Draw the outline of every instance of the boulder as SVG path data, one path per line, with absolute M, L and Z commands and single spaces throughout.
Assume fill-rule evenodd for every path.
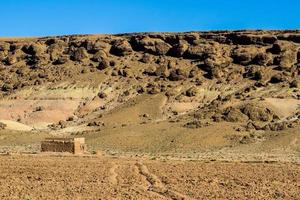
M 276 36 L 272 35 L 266 35 L 260 34 L 262 35 L 257 35 L 249 33 L 230 33 L 227 37 L 227 43 L 230 43 L 242 45 L 261 45 L 272 44 L 277 40 Z
M 244 47 L 238 46 L 240 47 L 235 48 L 232 53 L 231 57 L 233 58 L 233 62 L 237 64 L 244 65 L 245 65 L 253 64 L 254 61 L 258 62 L 258 59 L 260 63 L 261 62 L 260 59 L 261 55 L 262 57 L 263 51 L 264 50 L 255 47 L 249 46 L 251 47 Z
M 7 53 L 2 51 L 0 51 L 0 62 L 4 61 L 7 55 Z
M 142 58 L 140 60 L 141 62 L 146 63 L 150 63 L 154 61 L 153 56 L 147 53 L 143 54 Z
M 294 65 L 297 63 L 297 53 L 299 49 L 300 48 L 296 45 L 290 42 L 286 41 L 277 41 L 277 42 L 273 44 L 273 45 L 269 50 L 268 48 L 268 52 L 270 52 L 274 54 L 278 54 L 277 59 L 275 64 L 280 66 L 283 69 L 289 69 Z
M 68 63 L 69 57 L 67 55 L 63 55 L 59 56 L 56 60 L 55 59 L 53 63 L 54 65 L 58 65 L 65 64 L 67 61 Z
M 209 55 L 216 54 L 218 50 L 218 49 L 215 43 L 201 43 L 201 44 L 194 46 L 189 46 L 188 50 L 185 53 L 184 58 L 193 59 L 198 59 L 203 60 L 209 57 Z
M 137 39 L 136 41 L 138 48 L 147 52 L 148 53 L 156 55 L 165 55 L 168 53 L 172 46 L 169 44 L 165 42 L 161 39 L 157 38 L 151 38 L 148 36 L 145 37 L 141 39 Z
M 23 51 L 27 54 L 35 56 L 39 56 L 45 53 L 46 49 L 46 46 L 44 44 L 37 42 L 38 43 L 33 43 L 28 45 L 24 45 L 22 48 Z
M 98 67 L 97 65 L 97 69 L 102 70 L 106 69 L 106 68 L 110 67 L 110 62 L 108 60 L 104 59 L 100 61 Z
M 263 129 L 264 130 L 279 131 L 287 129 L 289 125 L 287 122 L 283 121 L 283 122 L 270 123 L 264 126 Z
M 56 42 L 52 44 L 48 47 L 47 52 L 50 56 L 51 61 L 54 61 L 58 59 L 63 53 L 66 47 L 66 44 L 64 42 L 60 41 L 56 41 Z
M 98 95 L 99 98 L 103 99 L 107 97 L 107 94 L 104 92 L 99 92 Z
M 170 73 L 169 72 L 168 67 L 165 65 L 161 65 L 157 67 L 155 71 L 155 75 L 157 76 L 164 77 L 168 77 Z
M 71 59 L 75 61 L 79 61 L 81 62 L 89 58 L 89 57 L 88 53 L 84 47 L 80 47 L 76 49 L 73 54 L 71 58 Z
M 297 43 L 300 43 L 300 34 L 298 33 L 286 33 L 278 35 L 278 39 L 283 40 L 289 41 Z
M 120 41 L 116 41 L 112 46 L 110 50 L 110 53 L 117 56 L 125 56 L 130 55 L 133 51 L 131 46 L 129 42 L 125 40 L 118 40 Z
M 254 80 L 259 81 L 262 83 L 267 83 L 271 78 L 273 73 L 271 68 L 266 67 L 257 65 L 249 65 L 246 69 L 245 73 L 243 74 L 245 78 L 249 78 Z
M 149 84 L 147 87 L 147 93 L 150 94 L 157 94 L 161 92 L 161 89 L 159 85 L 155 84 Z
M 188 75 L 187 71 L 186 71 L 182 69 L 175 69 L 171 71 L 169 76 L 168 79 L 172 81 L 177 81 L 186 79 L 188 76 Z
M 170 55 L 174 56 L 175 57 L 182 57 L 188 49 L 189 48 L 189 44 L 185 41 L 184 40 L 180 40 L 178 44 L 174 45 L 170 51 Z
M 189 43 L 190 44 L 196 44 L 195 40 L 196 41 L 197 41 L 201 38 L 200 37 L 199 33 L 186 33 L 183 37 L 183 39 Z
M 273 57 L 271 53 L 268 53 L 260 52 L 253 58 L 252 63 L 253 64 L 254 64 L 262 66 L 268 66 L 273 64 Z
M 276 74 L 272 76 L 269 82 L 274 84 L 284 82 L 287 80 L 285 76 L 281 73 L 276 73 Z
M 98 62 L 102 61 L 102 60 L 107 58 L 108 57 L 106 52 L 103 50 L 99 50 L 93 55 L 94 56 L 90 59 L 95 62 Z
M 274 119 L 278 117 L 269 109 L 258 103 L 257 104 L 253 103 L 247 103 L 246 105 L 242 106 L 241 110 L 243 114 L 247 115 L 250 120 L 255 121 L 261 121 L 265 122 L 273 120 Z
M 14 53 L 9 53 L 6 58 L 5 63 L 9 65 L 12 65 L 24 59 L 26 56 L 22 50 L 19 49 L 13 52 Z
M 230 107 L 226 109 L 225 110 L 223 114 L 225 121 L 232 122 L 246 122 L 248 119 L 247 115 L 243 114 L 240 110 L 241 109 Z

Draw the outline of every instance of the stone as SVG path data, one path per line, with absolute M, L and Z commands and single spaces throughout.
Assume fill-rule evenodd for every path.
M 125 56 L 130 55 L 133 51 L 131 46 L 129 42 L 125 40 L 119 40 L 121 41 L 116 41 L 112 46 L 110 50 L 110 53 L 117 56 Z
M 168 79 L 172 81 L 178 81 L 186 79 L 188 76 L 188 75 L 187 71 L 186 71 L 182 69 L 175 69 L 171 71 L 169 76 Z
M 148 53 L 156 55 L 165 55 L 168 53 L 172 46 L 169 44 L 165 42 L 161 39 L 157 38 L 151 38 L 148 36 L 145 37 L 141 39 L 137 39 L 136 42 L 139 48 L 146 51 Z
M 224 113 L 223 113 L 225 121 L 232 122 L 246 122 L 248 119 L 247 115 L 243 114 L 240 110 L 241 109 L 230 107 L 226 109 L 225 109 Z
M 107 58 L 108 57 L 106 52 L 103 50 L 99 50 L 93 55 L 94 56 L 90 59 L 95 62 L 98 62 L 102 61 L 102 60 Z
M 84 61 L 84 60 L 89 58 L 89 57 L 88 53 L 84 47 L 78 47 L 80 48 L 76 49 L 72 57 L 73 60 L 76 61 Z
M 259 104 L 249 103 L 245 105 L 241 108 L 242 113 L 246 115 L 250 120 L 255 121 L 261 121 L 265 122 L 270 121 L 278 117 L 269 109 Z
M 182 57 L 188 49 L 189 48 L 189 44 L 185 41 L 184 40 L 180 40 L 178 44 L 174 45 L 170 51 L 170 55 L 174 56 L 175 57 Z

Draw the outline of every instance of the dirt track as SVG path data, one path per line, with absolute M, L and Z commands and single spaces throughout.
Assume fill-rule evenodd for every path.
M 298 199 L 300 191 L 300 166 L 295 164 L 239 163 L 234 163 L 174 161 L 142 160 L 138 158 L 82 157 L 60 157 L 35 155 L 37 156 L 1 156 L 0 159 L 0 195 L 0 199 Z

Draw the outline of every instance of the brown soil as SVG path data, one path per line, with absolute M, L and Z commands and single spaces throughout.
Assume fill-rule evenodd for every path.
M 1 199 L 118 199 L 297 199 L 300 192 L 300 170 L 299 165 L 274 163 L 273 164 L 255 163 L 236 163 L 176 161 L 163 161 L 148 160 L 137 158 L 126 159 L 122 158 L 117 159 L 109 157 L 71 157 L 43 156 L 39 155 L 33 156 L 26 156 L 1 156 L 0 161 L 1 176 L 0 183 L 0 195 Z

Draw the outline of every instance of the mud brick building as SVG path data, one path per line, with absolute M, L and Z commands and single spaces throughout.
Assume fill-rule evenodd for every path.
M 41 152 L 67 152 L 75 154 L 83 154 L 85 150 L 85 138 L 46 138 L 45 140 L 41 142 Z

